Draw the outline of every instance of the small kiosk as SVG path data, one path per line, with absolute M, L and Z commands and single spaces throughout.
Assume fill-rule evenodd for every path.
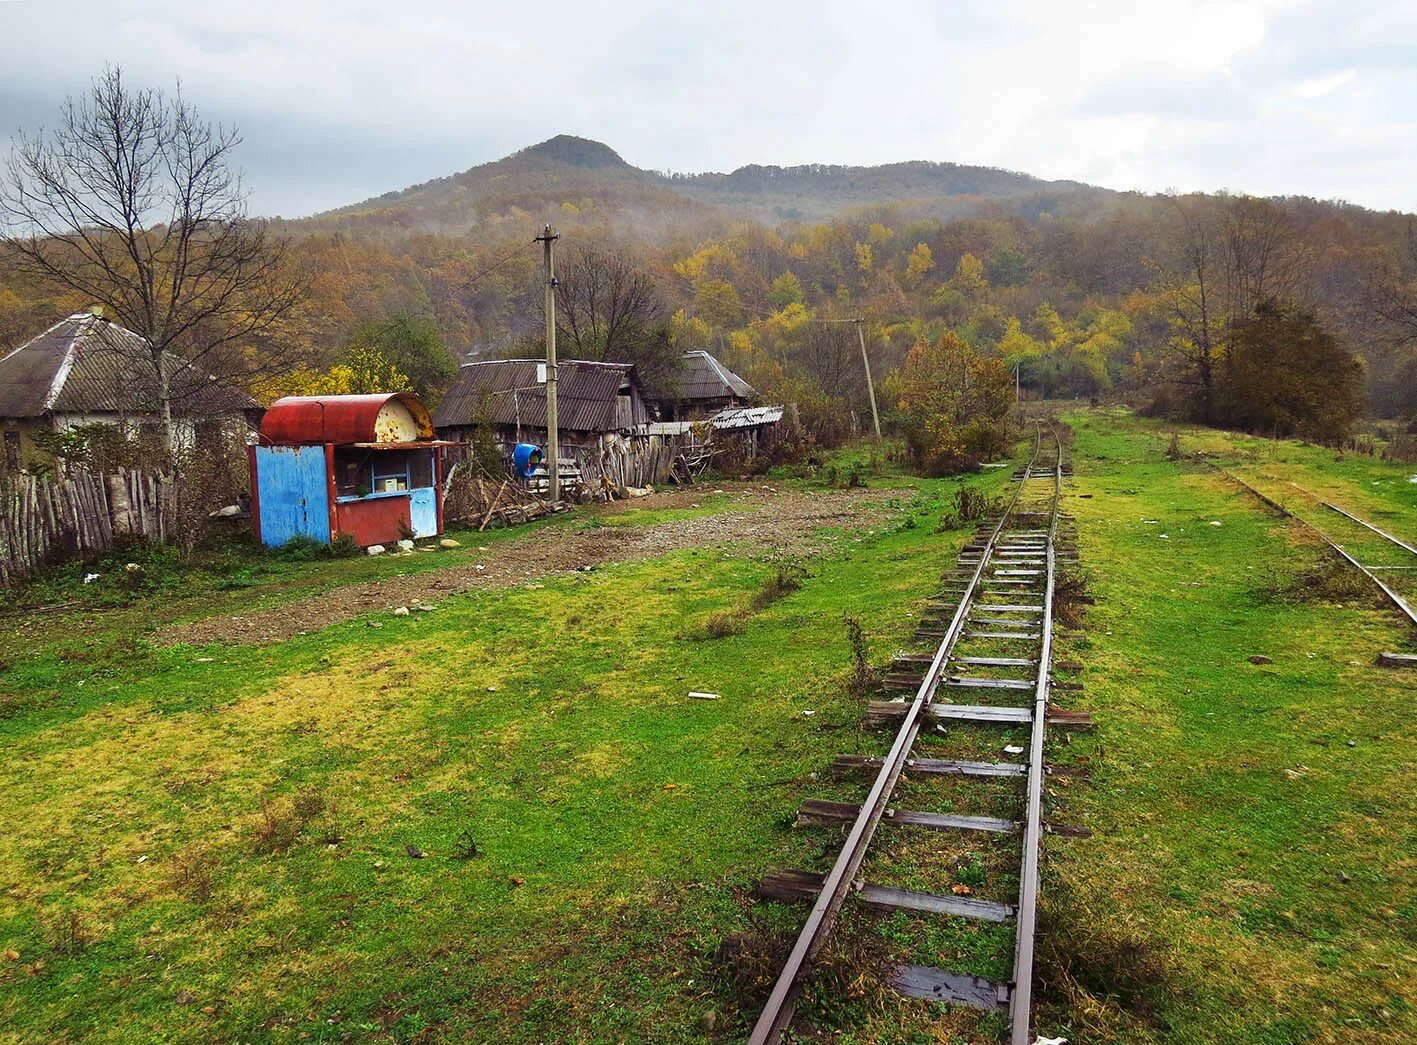
M 392 543 L 405 538 L 432 537 L 442 532 L 441 448 L 445 443 L 434 438 L 431 416 L 417 396 L 404 393 L 387 394 L 285 397 L 272 404 L 263 417 L 257 443 L 249 448 L 253 518 L 257 539 L 267 546 L 278 546 L 302 536 L 326 543 L 346 533 L 361 546 Z

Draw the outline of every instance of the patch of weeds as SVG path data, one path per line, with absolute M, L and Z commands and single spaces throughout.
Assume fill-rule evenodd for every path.
M 848 690 L 854 696 L 860 697 L 869 692 L 875 685 L 874 673 L 870 665 L 869 648 L 862 624 L 855 618 L 846 615 L 843 619 L 845 626 L 852 659 L 847 681 Z
M 982 492 L 971 487 L 962 487 L 955 493 L 955 514 L 960 522 L 971 522 L 979 520 L 997 512 L 1000 508 L 999 498 L 992 498 Z
M 94 942 L 95 936 L 81 913 L 76 910 L 70 909 L 59 914 L 47 927 L 47 934 L 51 949 L 60 954 L 72 956 L 82 954 Z
M 219 861 L 208 850 L 196 850 L 177 854 L 173 861 L 172 884 L 175 890 L 194 903 L 206 903 L 212 898 L 214 874 Z
M 296 535 L 271 553 L 279 559 L 292 562 L 304 562 L 356 557 L 362 554 L 362 550 L 352 536 L 343 533 L 332 542 L 321 541 L 304 535 Z
M 710 959 L 710 968 L 713 975 L 727 986 L 732 999 L 742 1002 L 744 1010 L 754 1010 L 763 1004 L 789 953 L 792 941 L 787 935 L 760 930 L 730 933 L 724 937 Z
M 227 591 L 244 589 L 255 586 L 259 583 L 251 575 L 251 571 L 243 569 L 227 577 L 219 579 L 213 587 L 218 591 Z
M 957 869 L 956 876 L 961 884 L 962 883 L 975 891 L 985 886 L 987 879 L 987 873 L 983 864 L 977 856 L 971 856 L 968 861 L 960 864 Z
M 321 840 L 333 845 L 340 840 L 334 806 L 317 789 L 299 792 L 292 800 L 268 800 L 262 803 L 253 841 L 253 850 L 259 854 L 277 854 L 287 852 L 317 820 L 326 819 Z
M 1266 579 L 1254 589 L 1254 596 L 1262 603 L 1303 604 L 1371 605 L 1374 597 L 1369 583 L 1363 575 L 1335 556 L 1325 555 L 1309 564 L 1292 576 L 1271 569 Z
M 860 461 L 852 461 L 842 468 L 835 464 L 828 465 L 822 472 L 822 477 L 826 484 L 837 489 L 865 488 L 867 484 L 865 480 L 865 469 Z
M 1092 604 L 1094 600 L 1089 593 L 1090 578 L 1086 571 L 1074 568 L 1060 570 L 1057 574 L 1054 582 L 1053 613 L 1054 619 L 1066 626 L 1075 628 L 1081 627 L 1087 606 Z
M 744 625 L 744 614 L 739 610 L 724 610 L 712 613 L 704 621 L 699 637 L 711 640 L 722 639 L 742 632 Z
M 1098 1001 L 1121 1010 L 1158 1028 L 1166 1027 L 1165 1011 L 1185 1000 L 1185 991 L 1178 980 L 1172 945 L 1143 935 L 1136 927 L 1121 924 L 1113 917 L 1056 891 L 1042 917 L 1035 964 L 1035 982 L 1040 1000 L 1079 1012 L 1098 1008 Z
M 750 603 L 752 611 L 759 612 L 793 592 L 800 589 L 806 576 L 806 571 L 801 566 L 789 563 L 776 565 L 773 573 L 763 585 L 753 596 Z
M 352 535 L 347 533 L 341 533 L 332 540 L 329 545 L 329 557 L 336 559 L 344 559 L 357 557 L 362 553 L 362 549 Z
M 961 524 L 961 520 L 956 513 L 947 511 L 942 514 L 934 529 L 933 533 L 940 534 L 950 532 L 960 528 Z

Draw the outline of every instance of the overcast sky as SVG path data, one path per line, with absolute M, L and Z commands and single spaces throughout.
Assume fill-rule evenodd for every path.
M 636 166 L 683 171 L 728 170 L 747 163 L 871 163 L 924 159 L 989 165 L 1125 189 L 1202 189 L 1339 198 L 1373 207 L 1417 210 L 1417 1 L 1343 3 L 1002 0 L 974 3 L 870 2 L 562 3 L 288 2 L 83 4 L 0 0 L 0 138 L 53 121 L 63 96 L 80 91 L 105 62 L 117 62 L 134 83 L 169 88 L 177 81 L 208 118 L 235 123 L 245 135 L 240 157 L 257 212 L 295 217 L 468 168 L 563 132 L 603 140 Z

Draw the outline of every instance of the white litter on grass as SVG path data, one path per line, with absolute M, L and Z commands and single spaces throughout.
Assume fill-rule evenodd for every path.
M 815 710 L 804 710 L 800 713 L 804 716 L 811 716 L 815 714 Z
M 1003 749 L 1004 753 L 1012 755 L 1018 755 L 1023 753 L 1025 749 L 1021 746 L 1015 745 L 1006 745 Z
M 83 579 L 83 584 L 87 585 L 100 579 L 101 575 L 98 573 L 87 573 Z
M 1155 525 L 1159 524 L 1159 520 L 1153 519 L 1143 519 L 1142 523 L 1146 525 Z
M 1223 524 L 1218 520 L 1211 520 L 1209 523 L 1210 526 L 1219 527 Z
M 1052 1038 L 1039 1037 L 1034 1043 L 1034 1045 L 1067 1045 L 1067 1039 L 1062 1037 Z
M 715 693 L 695 691 L 690 691 L 687 696 L 694 699 L 711 700 L 716 700 L 721 699 L 720 695 Z
M 1412 475 L 1408 480 L 1409 483 L 1417 484 L 1417 475 Z
M 1157 535 L 1159 539 L 1169 539 L 1169 534 L 1163 533 Z

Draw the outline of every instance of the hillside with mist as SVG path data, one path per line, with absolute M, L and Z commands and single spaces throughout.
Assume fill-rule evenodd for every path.
M 747 219 L 773 224 L 785 221 L 823 221 L 870 209 L 895 208 L 913 218 L 956 219 L 979 213 L 987 204 L 993 212 L 1034 219 L 1043 214 L 1090 212 L 1117 193 L 1072 181 L 1047 181 L 1024 174 L 985 167 L 923 161 L 871 166 L 813 164 L 789 167 L 748 165 L 728 173 L 668 173 L 635 168 L 604 143 L 568 135 L 560 135 L 498 160 L 288 224 L 293 230 L 340 229 L 382 233 L 477 234 L 494 238 L 506 224 L 545 219 L 572 226 L 626 226 L 650 238 L 703 234 Z

